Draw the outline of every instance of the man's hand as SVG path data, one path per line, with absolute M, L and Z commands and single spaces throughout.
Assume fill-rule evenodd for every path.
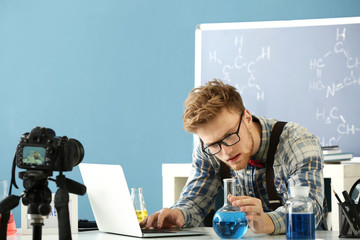
M 184 223 L 184 217 L 182 213 L 179 209 L 175 209 L 163 208 L 163 209 L 145 218 L 140 224 L 140 226 L 146 228 L 144 229 L 155 228 L 165 228 L 178 227 L 182 227 Z
M 233 196 L 229 193 L 228 199 L 233 206 L 238 207 L 245 213 L 248 220 L 250 229 L 255 233 L 261 233 L 272 234 L 274 231 L 274 224 L 270 217 L 263 212 L 262 204 L 260 199 L 247 196 Z

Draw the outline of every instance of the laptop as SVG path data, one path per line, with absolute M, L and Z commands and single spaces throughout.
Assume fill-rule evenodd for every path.
M 83 181 L 87 188 L 87 192 L 91 207 L 98 227 L 100 231 L 104 232 L 144 238 L 149 237 L 164 237 L 175 236 L 198 235 L 206 234 L 202 232 L 183 229 L 155 229 L 145 230 L 140 227 L 131 198 L 125 176 L 122 167 L 119 165 L 97 164 L 81 163 L 79 166 Z

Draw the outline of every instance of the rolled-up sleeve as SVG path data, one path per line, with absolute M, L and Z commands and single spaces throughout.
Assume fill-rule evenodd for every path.
M 199 146 L 194 148 L 191 174 L 183 190 L 179 199 L 171 208 L 176 208 L 181 210 L 184 216 L 185 221 L 183 227 L 195 227 L 199 225 L 207 215 L 213 206 L 214 199 L 221 184 L 218 174 L 219 168 L 216 158 L 209 158 L 201 151 L 201 147 Z

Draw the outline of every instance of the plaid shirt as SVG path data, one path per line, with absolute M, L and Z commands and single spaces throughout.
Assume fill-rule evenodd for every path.
M 324 206 L 323 156 L 318 138 L 303 127 L 298 124 L 289 121 L 284 127 L 274 158 L 274 182 L 277 193 L 284 206 L 289 197 L 289 187 L 294 186 L 310 186 L 310 191 L 309 196 L 313 201 L 315 220 L 315 225 L 318 226 L 323 219 L 324 213 Z M 198 226 L 209 212 L 214 206 L 214 200 L 219 190 L 222 186 L 219 160 L 215 157 L 209 157 L 202 152 L 200 143 L 194 149 L 192 167 L 192 172 L 185 186 L 179 199 L 172 207 L 180 209 L 183 212 L 185 220 L 184 227 L 191 227 Z M 264 211 L 273 220 L 275 227 L 274 234 L 286 233 L 286 220 L 285 207 L 283 206 L 278 208 L 274 211 L 271 210 L 266 188 L 266 168 L 260 168 L 249 165 L 245 168 L 238 171 L 231 170 L 232 176 L 236 178 L 237 186 L 237 195 L 243 195 L 255 197 L 261 199 Z M 262 130 L 260 148 L 252 158 L 257 160 L 265 165 L 269 144 L 271 132 L 276 120 L 253 116 L 253 121 L 260 123 Z

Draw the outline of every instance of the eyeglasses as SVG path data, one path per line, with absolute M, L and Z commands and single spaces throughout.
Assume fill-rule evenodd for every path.
M 202 146 L 202 151 L 209 156 L 213 156 L 217 154 L 222 150 L 221 145 L 222 144 L 229 147 L 230 146 L 232 146 L 239 142 L 240 140 L 239 132 L 242 120 L 243 114 L 243 112 L 240 117 L 240 120 L 237 131 L 229 134 L 219 141 L 216 142 L 211 144 L 212 145 L 206 146 L 204 148 L 204 144 L 202 140 L 200 138 Z

